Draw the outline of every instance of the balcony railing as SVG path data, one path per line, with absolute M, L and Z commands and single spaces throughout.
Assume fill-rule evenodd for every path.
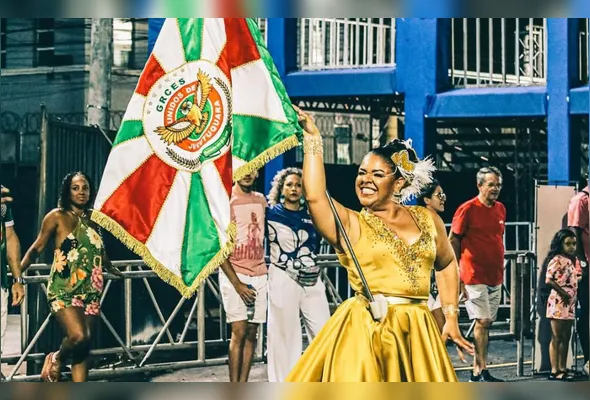
M 454 86 L 521 86 L 542 85 L 546 84 L 547 53 L 547 20 L 539 18 L 486 18 L 456 18 L 452 19 L 451 50 L 452 54 L 450 75 Z
M 298 63 L 301 70 L 337 69 L 342 68 L 373 67 L 392 65 L 395 63 L 395 18 L 300 18 L 299 23 L 298 44 Z

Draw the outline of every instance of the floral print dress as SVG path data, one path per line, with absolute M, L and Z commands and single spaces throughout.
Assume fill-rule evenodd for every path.
M 581 270 L 579 265 L 574 266 L 573 262 L 564 256 L 558 255 L 553 258 L 549 263 L 547 268 L 546 279 L 552 279 L 568 293 L 571 299 L 569 303 L 565 304 L 561 296 L 552 288 L 547 303 L 547 308 L 546 317 L 550 319 L 571 320 L 575 319 L 575 312 L 578 283 L 578 274 L 581 278 Z
M 68 307 L 79 307 L 84 309 L 86 315 L 98 315 L 100 310 L 100 298 L 103 290 L 104 282 L 102 263 L 104 248 L 101 236 L 84 220 L 78 217 L 78 223 L 76 227 L 66 238 L 60 247 L 54 251 L 54 259 L 48 283 L 47 297 L 50 310 L 54 315 L 60 310 Z

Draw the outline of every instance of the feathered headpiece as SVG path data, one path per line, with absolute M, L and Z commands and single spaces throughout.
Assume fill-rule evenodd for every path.
M 410 139 L 403 142 L 407 150 L 402 150 L 395 153 L 390 158 L 402 176 L 410 185 L 401 190 L 401 202 L 405 203 L 409 201 L 414 197 L 418 197 L 425 187 L 433 181 L 432 175 L 436 169 L 433 161 L 429 156 L 422 160 L 418 158 L 415 151 L 412 147 L 412 141 Z M 409 155 L 410 151 L 416 156 L 417 162 L 411 162 Z

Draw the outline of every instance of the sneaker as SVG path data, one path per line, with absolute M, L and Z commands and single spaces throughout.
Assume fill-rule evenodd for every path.
M 480 378 L 480 382 L 503 382 L 505 381 L 494 377 L 490 374 L 488 370 L 482 370 L 481 373 Z
M 584 364 L 583 369 L 583 371 L 586 376 L 590 375 L 589 370 L 589 361 L 588 361 Z

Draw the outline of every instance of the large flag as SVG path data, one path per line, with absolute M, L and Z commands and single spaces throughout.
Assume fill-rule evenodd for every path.
M 179 290 L 184 297 L 191 297 L 204 279 L 222 263 L 233 249 L 236 227 L 231 221 L 229 202 L 233 182 L 264 165 L 268 161 L 297 144 L 301 133 L 294 110 L 255 22 L 250 19 L 225 18 L 179 19 L 166 20 L 133 94 L 111 151 L 98 191 L 92 219 L 111 233 L 137 254 L 164 280 Z

